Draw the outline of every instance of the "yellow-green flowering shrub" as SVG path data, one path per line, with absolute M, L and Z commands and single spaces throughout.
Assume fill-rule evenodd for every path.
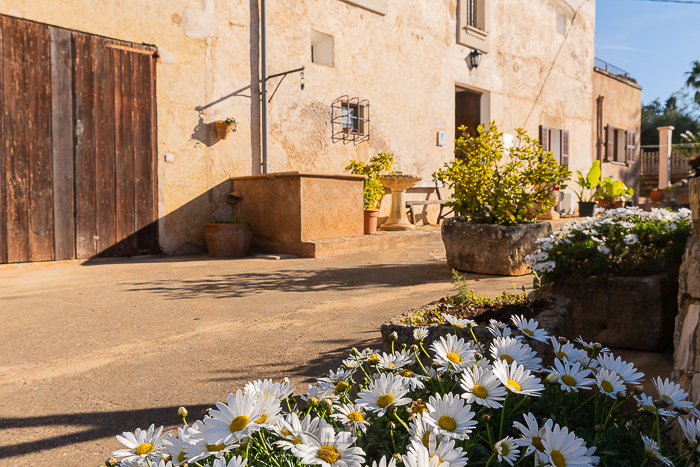
M 364 182 L 364 191 L 363 193 L 364 209 L 377 209 L 384 194 L 384 188 L 379 179 L 380 176 L 390 173 L 393 162 L 394 155 L 390 153 L 380 153 L 370 159 L 368 163 L 359 162 L 354 160 L 344 169 L 355 175 L 365 175 L 368 177 Z

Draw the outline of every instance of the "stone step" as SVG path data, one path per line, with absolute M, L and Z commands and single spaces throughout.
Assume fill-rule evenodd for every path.
M 358 252 L 366 252 L 402 248 L 418 245 L 442 242 L 440 226 L 419 226 L 413 231 L 378 231 L 376 235 L 365 235 L 361 237 L 346 238 L 308 242 L 303 243 L 304 256 L 318 258 Z

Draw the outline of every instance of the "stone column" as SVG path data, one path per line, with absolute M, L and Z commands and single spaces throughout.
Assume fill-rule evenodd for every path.
M 673 126 L 669 126 L 665 127 L 660 127 L 656 129 L 659 131 L 659 167 L 658 188 L 662 189 L 670 185 L 671 177 L 671 168 L 672 138 Z
M 700 347 L 700 178 L 692 178 L 690 182 L 690 199 L 694 228 L 693 235 L 688 241 L 684 258 L 679 274 L 679 314 L 676 319 L 674 342 L 674 368 L 672 378 L 690 393 L 689 399 L 697 406 L 700 402 L 700 357 L 697 352 Z

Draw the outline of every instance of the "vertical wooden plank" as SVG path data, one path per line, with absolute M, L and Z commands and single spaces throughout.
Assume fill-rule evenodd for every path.
M 114 117 L 115 112 L 114 97 L 114 84 L 112 59 L 113 49 L 106 48 L 107 40 L 95 37 L 93 41 L 93 58 L 95 101 L 95 166 L 96 194 L 96 253 L 112 253 L 106 251 L 116 243 L 116 186 L 115 128 Z
M 3 28 L 4 22 L 0 19 L 0 264 L 7 263 L 7 249 L 6 218 L 5 173 L 5 135 L 4 130 L 5 110 L 4 87 L 4 59 L 3 34 Z
M 4 34 L 3 35 L 3 81 L 5 101 L 3 130 L 5 170 L 7 249 L 7 262 L 24 262 L 29 261 L 29 159 L 27 139 L 27 103 L 26 72 L 26 29 L 22 21 L 2 16 Z
M 133 79 L 132 54 L 122 50 L 115 50 L 114 61 L 115 121 L 116 143 L 115 147 L 116 157 L 116 240 L 117 244 L 115 254 L 126 254 L 136 250 L 136 236 L 134 235 L 136 222 L 135 217 L 134 179 L 133 110 Z
M 51 83 L 50 60 L 50 43 L 48 26 L 27 21 L 27 72 L 28 113 L 29 179 L 29 244 L 31 261 L 49 261 L 54 259 L 53 207 L 52 159 L 51 148 Z
M 151 124 L 150 128 L 151 138 L 151 152 L 150 159 L 151 163 L 152 185 L 152 195 L 151 199 L 153 212 L 152 213 L 153 221 L 151 225 L 152 234 L 151 253 L 155 254 L 160 251 L 159 234 L 158 188 L 158 145 L 157 124 L 158 120 L 157 113 L 156 62 L 155 56 L 149 56 L 150 70 L 150 74 L 149 78 L 151 85 Z
M 75 200 L 76 254 L 77 258 L 89 258 L 95 255 L 96 251 L 95 237 L 96 233 L 95 228 L 96 224 L 95 205 L 96 201 L 95 172 L 94 115 L 94 85 L 92 52 L 93 36 L 75 32 L 74 70 L 75 128 L 75 158 L 74 162 L 75 178 Z
M 154 222 L 153 191 L 153 185 L 151 137 L 150 129 L 152 125 L 151 104 L 151 97 L 150 56 L 135 53 L 131 56 L 134 67 L 134 152 L 135 156 L 134 169 L 136 212 L 137 248 L 139 252 L 150 252 L 154 241 L 152 228 L 148 225 Z
M 52 109 L 51 113 L 52 125 L 53 198 L 55 260 L 75 259 L 74 185 L 73 148 L 73 102 L 72 69 L 73 57 L 71 32 L 64 29 L 50 27 L 49 31 L 51 42 L 51 87 Z

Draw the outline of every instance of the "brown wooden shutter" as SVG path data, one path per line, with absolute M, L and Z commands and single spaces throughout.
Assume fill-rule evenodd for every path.
M 615 144 L 614 135 L 615 133 L 613 125 L 607 125 L 605 128 L 605 161 L 610 162 L 615 160 Z
M 544 125 L 540 125 L 540 142 L 542 146 L 544 152 L 549 152 L 550 150 L 550 128 Z
M 626 133 L 626 162 L 630 163 L 631 162 L 635 162 L 636 144 L 636 131 L 628 130 Z
M 561 130 L 561 137 L 560 139 L 561 149 L 560 153 L 561 157 L 561 165 L 568 168 L 569 166 L 569 130 Z

